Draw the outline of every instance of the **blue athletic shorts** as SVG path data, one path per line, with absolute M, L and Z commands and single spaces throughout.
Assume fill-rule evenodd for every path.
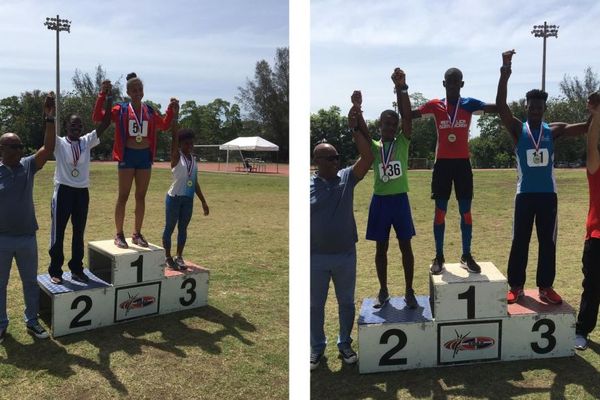
M 395 195 L 373 195 L 369 211 L 366 240 L 383 241 L 389 240 L 391 226 L 393 226 L 398 240 L 409 240 L 416 234 L 412 218 L 407 192 Z
M 134 149 L 125 147 L 123 161 L 118 163 L 118 169 L 150 169 L 152 165 L 151 155 L 150 148 L 142 149 Z

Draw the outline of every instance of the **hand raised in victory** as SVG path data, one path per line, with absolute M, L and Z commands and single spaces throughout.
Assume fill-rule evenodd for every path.
M 395 68 L 393 73 L 391 76 L 391 78 L 393 82 L 396 87 L 402 87 L 406 85 L 406 76 L 404 72 L 404 71 L 399 68 Z
M 178 114 L 179 110 L 179 100 L 175 98 L 170 98 L 170 102 L 169 103 L 168 108 L 172 109 L 176 116 Z
M 516 52 L 514 49 L 506 51 L 502 52 L 503 66 L 510 66 L 512 61 L 512 56 L 517 53 Z
M 355 90 L 351 96 L 351 101 L 353 105 L 353 106 L 358 107 L 359 111 L 362 104 L 362 95 L 361 91 L 357 90 Z
M 55 115 L 56 109 L 56 103 L 55 96 L 54 92 L 50 91 L 47 95 L 44 102 L 44 115 L 47 117 L 51 117 Z
M 112 91 L 112 85 L 110 80 L 104 80 L 101 84 L 101 92 L 109 96 L 111 95 Z

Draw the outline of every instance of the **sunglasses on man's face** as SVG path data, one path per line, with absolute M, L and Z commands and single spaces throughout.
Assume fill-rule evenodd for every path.
M 340 155 L 338 154 L 334 155 L 326 156 L 322 156 L 316 158 L 323 159 L 330 162 L 332 161 L 336 161 L 340 159 Z
M 4 144 L 3 147 L 6 147 L 15 150 L 22 150 L 24 149 L 24 145 L 22 144 Z

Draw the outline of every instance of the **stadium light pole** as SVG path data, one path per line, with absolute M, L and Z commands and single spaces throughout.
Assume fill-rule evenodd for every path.
M 546 21 L 544 21 L 544 25 L 534 25 L 531 33 L 536 37 L 543 37 L 543 55 L 542 78 L 542 90 L 545 91 L 545 83 L 546 61 L 546 39 L 549 37 L 557 37 L 559 25 L 548 25 Z
M 47 17 L 44 25 L 50 30 L 56 30 L 56 92 L 55 96 L 56 102 L 55 106 L 56 108 L 55 112 L 56 124 L 55 122 L 56 135 L 59 136 L 60 130 L 59 102 L 60 92 L 60 73 L 59 50 L 59 35 L 60 31 L 66 31 L 70 33 L 70 27 L 71 21 L 64 19 L 60 19 L 58 13 L 55 18 L 51 18 Z

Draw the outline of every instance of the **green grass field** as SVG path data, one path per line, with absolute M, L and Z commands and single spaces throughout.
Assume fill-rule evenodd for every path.
M 0 348 L 0 399 L 102 399 L 127 397 L 143 399 L 238 399 L 280 399 L 288 396 L 288 177 L 225 174 L 200 172 L 200 184 L 210 207 L 210 217 L 204 217 L 198 199 L 190 226 L 184 258 L 211 269 L 208 307 L 154 317 L 48 340 L 35 340 L 27 334 L 22 320 L 23 308 L 22 290 L 16 266 L 13 264 L 8 292 L 9 335 Z M 114 233 L 114 205 L 116 197 L 117 173 L 115 164 L 93 164 L 91 173 L 90 208 L 85 241 L 112 239 Z M 50 219 L 50 204 L 54 166 L 52 161 L 36 176 L 35 200 L 38 223 L 39 273 L 46 273 L 49 262 L 48 250 Z M 164 223 L 164 198 L 171 180 L 169 170 L 155 168 L 146 201 L 146 215 L 143 231 L 148 241 L 160 245 Z M 132 192 L 125 222 L 126 236 L 131 234 L 133 223 L 133 196 Z M 68 226 L 65 249 L 66 263 L 70 254 L 70 228 Z
M 337 355 L 337 304 L 331 287 L 326 312 L 326 332 L 330 344 L 327 349 L 328 362 L 311 373 L 311 398 L 366 399 L 425 398 L 448 399 L 508 398 L 531 399 L 600 399 L 600 328 L 592 332 L 589 349 L 567 358 L 496 363 L 362 375 L 358 373 L 358 366 L 345 367 Z M 476 260 L 493 262 L 505 276 L 510 247 L 516 178 L 516 170 L 479 170 L 474 172 L 475 197 L 473 203 L 473 254 Z M 559 224 L 557 244 L 557 275 L 554 286 L 566 302 L 578 309 L 581 290 L 581 259 L 588 203 L 588 192 L 585 170 L 561 170 L 556 171 L 558 190 Z M 431 171 L 409 171 L 410 190 L 409 194 L 417 235 L 412 241 L 415 258 L 415 289 L 418 295 L 429 295 L 428 280 L 428 268 L 435 253 L 432 229 L 433 201 L 429 199 Z M 376 296 L 379 287 L 374 266 L 375 244 L 364 239 L 373 178 L 371 172 L 355 190 L 355 216 L 359 232 L 357 286 L 356 290 L 357 318 L 363 298 Z M 446 221 L 445 256 L 447 262 L 458 262 L 461 254 L 461 242 L 457 201 L 453 197 L 449 203 Z M 404 283 L 399 250 L 390 240 L 388 283 L 392 297 L 404 295 Z M 526 288 L 534 288 L 537 257 L 537 238 L 534 230 L 531 243 Z M 356 324 L 352 336 L 357 339 Z M 355 340 L 355 351 L 359 346 Z

